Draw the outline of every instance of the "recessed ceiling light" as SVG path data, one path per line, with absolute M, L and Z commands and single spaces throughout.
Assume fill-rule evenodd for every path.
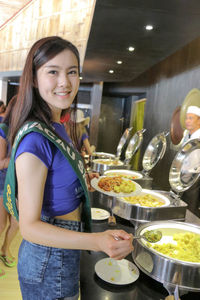
M 146 30 L 152 30 L 153 28 L 153 26 L 151 25 L 147 25 L 145 26 Z
M 118 64 L 122 64 L 122 61 L 118 60 L 117 63 Z
M 109 70 L 109 73 L 112 73 L 110 74 L 114 73 L 114 70 Z
M 135 48 L 131 46 L 127 49 L 131 52 L 135 50 Z

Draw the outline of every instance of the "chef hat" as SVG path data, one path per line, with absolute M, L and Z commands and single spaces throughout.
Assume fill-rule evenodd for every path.
M 189 106 L 187 110 L 187 113 L 191 113 L 196 115 L 200 117 L 200 108 L 196 106 Z

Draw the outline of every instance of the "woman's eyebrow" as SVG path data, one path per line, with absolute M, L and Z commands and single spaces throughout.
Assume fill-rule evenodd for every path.
M 49 65 L 45 66 L 45 68 L 60 68 L 60 66 L 56 65 Z M 78 69 L 78 66 L 76 65 L 72 66 L 71 66 L 67 69 L 71 69 L 76 68 Z

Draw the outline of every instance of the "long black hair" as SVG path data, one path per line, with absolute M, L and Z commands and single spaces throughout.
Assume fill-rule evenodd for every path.
M 46 37 L 39 40 L 32 46 L 28 54 L 20 81 L 19 91 L 18 91 L 16 104 L 13 111 L 12 115 L 11 124 L 9 132 L 9 139 L 11 144 L 13 144 L 16 134 L 20 128 L 25 122 L 30 121 L 40 121 L 44 123 L 52 130 L 53 130 L 51 123 L 52 119 L 52 115 L 51 110 L 46 102 L 43 100 L 34 84 L 35 79 L 37 71 L 40 67 L 60 53 L 64 50 L 69 50 L 73 52 L 77 58 L 78 64 L 79 74 L 80 72 L 80 62 L 79 53 L 76 47 L 70 42 L 60 37 L 56 36 L 52 36 L 50 37 Z M 76 110 L 77 104 L 77 97 L 73 100 L 74 108 L 72 109 Z M 62 113 L 66 113 L 66 109 Z

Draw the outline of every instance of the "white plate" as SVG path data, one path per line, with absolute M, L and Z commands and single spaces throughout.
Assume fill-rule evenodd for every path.
M 138 279 L 139 275 L 139 271 L 137 267 L 131 262 L 125 259 L 120 260 L 116 260 L 109 258 L 104 258 L 97 262 L 95 266 L 95 271 L 98 276 L 103 280 L 109 283 L 117 285 L 124 285 L 132 283 Z
M 109 218 L 110 214 L 107 210 L 102 209 L 98 208 L 91 208 L 92 221 L 93 220 L 104 220 L 108 218 Z
M 142 190 L 142 187 L 137 183 L 132 180 L 122 178 L 125 180 L 135 184 L 135 191 L 134 191 L 130 193 L 120 193 L 105 191 L 98 186 L 98 183 L 101 178 L 103 178 L 107 177 L 111 178 L 111 176 L 99 176 L 101 177 L 97 178 L 96 177 L 91 180 L 91 186 L 96 190 L 102 193 L 110 196 L 119 197 L 126 197 L 138 195 Z

